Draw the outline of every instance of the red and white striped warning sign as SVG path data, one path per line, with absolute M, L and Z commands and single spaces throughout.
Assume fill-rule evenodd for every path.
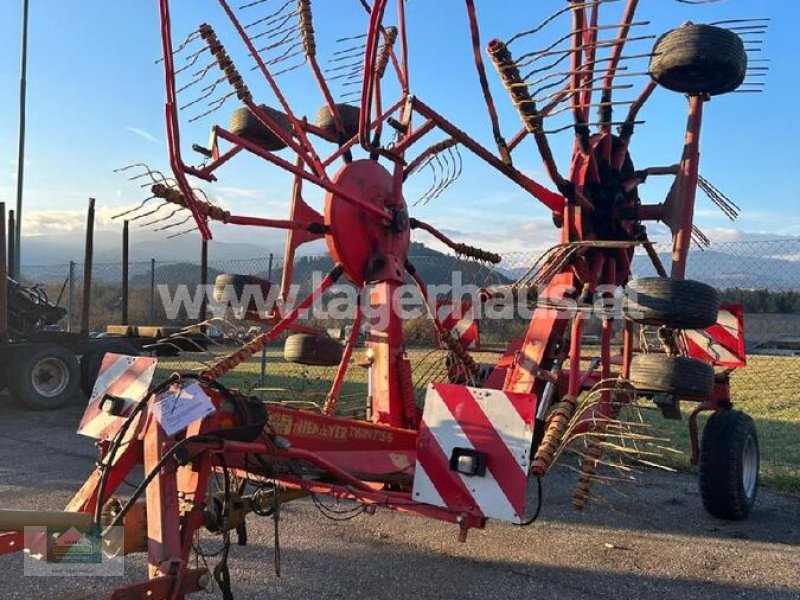
M 535 406 L 534 395 L 473 388 L 450 384 L 433 384 L 428 388 L 420 431 L 413 491 L 414 500 L 458 511 L 480 512 L 484 516 L 516 523 L 524 521 Z M 454 468 L 453 458 L 465 453 L 478 456 L 486 466 L 484 474 L 466 474 Z
M 437 317 L 445 330 L 450 332 L 453 337 L 457 339 L 466 350 L 478 350 L 480 345 L 479 326 L 479 321 L 476 315 L 475 308 L 472 302 L 468 300 L 461 301 L 445 300 L 437 300 Z
M 744 332 L 744 314 L 743 307 L 738 304 L 723 304 L 720 308 L 716 324 L 704 330 L 688 330 L 684 332 L 688 352 L 691 357 L 725 368 L 737 368 L 746 366 L 746 358 Z
M 106 395 L 125 399 L 131 409 L 134 404 L 143 400 L 149 389 L 158 362 L 156 358 L 146 357 L 135 357 L 110 353 L 106 353 L 86 409 L 78 429 L 78 433 L 96 439 L 111 439 L 125 420 L 125 416 L 114 416 L 103 410 L 101 405 Z

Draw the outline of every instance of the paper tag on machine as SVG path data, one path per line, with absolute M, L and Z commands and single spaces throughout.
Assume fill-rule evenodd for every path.
M 194 383 L 182 388 L 176 387 L 162 394 L 152 408 L 152 414 L 167 435 L 172 436 L 185 429 L 193 423 L 206 417 L 214 412 L 215 408 L 211 401 L 199 384 Z

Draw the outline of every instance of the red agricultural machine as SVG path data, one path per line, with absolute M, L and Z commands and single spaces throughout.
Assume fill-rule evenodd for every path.
M 178 374 L 151 387 L 152 359 L 107 355 L 82 428 L 101 443 L 100 464 L 67 508 L 106 529 L 125 525 L 125 551 L 148 551 L 149 581 L 112 592 L 114 599 L 178 599 L 208 586 L 212 573 L 189 562 L 198 531 L 204 528 L 230 542 L 230 533 L 244 528 L 246 514 L 276 515 L 282 502 L 308 495 L 325 511 L 321 496 L 354 502 L 352 509 L 338 508 L 338 518 L 386 508 L 455 523 L 463 540 L 471 528 L 484 528 L 489 517 L 529 525 L 539 516 L 545 475 L 570 444 L 581 444 L 574 507 L 583 509 L 614 437 L 633 441 L 627 452 L 646 462 L 647 430 L 624 424 L 623 413 L 643 400 L 680 419 L 680 400 L 698 402 L 689 419 L 693 463 L 699 463 L 701 495 L 706 508 L 717 517 L 740 520 L 749 514 L 758 489 L 758 443 L 752 419 L 731 407 L 729 369 L 744 365 L 741 311 L 721 304 L 715 289 L 685 278 L 691 242 L 705 240 L 693 224 L 696 189 L 703 189 L 730 215 L 737 208 L 698 174 L 703 111 L 712 96 L 760 89 L 745 79 L 764 73 L 748 55 L 766 29 L 766 21 L 737 19 L 713 24 L 686 23 L 657 38 L 641 33 L 649 23 L 637 20 L 638 0 L 568 0 L 536 27 L 502 40 L 482 41 L 475 0 L 464 1 L 479 89 L 495 145 L 487 148 L 411 91 L 405 0 L 358 0 L 369 23 L 366 34 L 341 39 L 352 47 L 337 51 L 326 69 L 318 61 L 318 32 L 310 0 L 253 0 L 236 9 L 226 0 L 217 0 L 235 40 L 255 66 L 241 71 L 214 28 L 206 23 L 179 45 L 173 43 L 169 0 L 160 0 L 171 180 L 152 172 L 152 194 L 176 211 L 189 211 L 203 237 L 211 238 L 210 223 L 283 229 L 288 233 L 280 299 L 288 298 L 295 253 L 299 245 L 323 239 L 335 266 L 307 296 L 288 309 L 247 316 L 268 325 L 266 332 L 197 374 Z M 491 364 L 482 364 L 437 316 L 436 303 L 407 253 L 413 231 L 425 231 L 463 257 L 499 264 L 501 256 L 451 239 L 432 225 L 410 216 L 404 192 L 410 176 L 457 147 L 546 207 L 562 239 L 511 287 L 483 289 L 476 303 L 523 302 L 534 307 L 526 332 Z M 325 405 L 316 411 L 265 403 L 223 386 L 219 379 L 292 330 L 287 342 L 297 363 L 338 365 Z M 294 180 L 287 219 L 237 215 L 209 202 L 194 182 L 213 182 L 243 154 L 258 156 L 272 172 L 288 173 Z M 644 105 L 659 87 L 686 95 L 689 116 L 678 163 L 637 169 L 630 146 Z M 410 280 L 426 300 L 441 346 L 448 351 L 449 379 L 429 385 L 422 408 L 416 403 L 397 292 Z M 307 329 L 299 319 L 340 279 L 364 292 L 343 348 Z M 368 324 L 369 420 L 346 419 L 332 414 L 364 321 Z M 213 125 L 209 145 L 192 147 L 203 159 L 198 166 L 185 163 L 181 134 L 183 121 L 209 115 L 233 97 L 241 103 L 227 126 Z M 280 83 L 281 76 L 306 66 L 319 89 L 322 106 L 313 123 L 295 111 Z M 550 180 L 546 186 L 520 171 L 518 156 L 529 140 L 535 145 Z M 665 267 L 644 226 L 658 220 L 672 231 L 672 263 Z M 510 138 L 503 134 L 495 101 L 498 92 L 510 99 L 523 123 Z M 649 177 L 669 177 L 673 183 L 663 203 L 645 203 L 639 194 Z M 562 173 L 550 142 L 559 131 L 575 133 L 567 172 Z M 142 464 L 145 478 L 127 500 L 111 499 L 120 483 Z M 658 276 L 632 279 L 632 257 L 639 247 L 648 255 Z M 589 318 L 601 319 L 599 348 L 588 356 L 582 331 Z M 226 550 L 213 574 L 225 597 L 231 597 Z M 638 75 L 650 76 L 633 100 L 617 99 Z M 325 203 L 318 211 L 303 196 L 307 185 L 322 189 Z M 22 547 L 21 533 L 0 536 L 0 553 Z M 228 284 L 270 287 L 270 282 L 227 275 Z M 695 420 L 701 411 L 712 411 L 700 445 Z M 453 170 L 425 195 L 438 195 L 452 182 Z M 253 73 L 267 85 L 263 98 L 250 87 Z M 336 102 L 332 82 L 341 83 L 349 102 Z M 621 323 L 622 344 L 613 344 L 614 323 Z M 534 51 L 524 44 L 550 37 Z M 186 93 L 200 90 L 199 98 L 184 100 Z M 621 296 L 622 315 L 611 309 Z

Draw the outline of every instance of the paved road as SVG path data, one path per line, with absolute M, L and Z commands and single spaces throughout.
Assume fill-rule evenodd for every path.
M 459 544 L 453 526 L 383 511 L 345 523 L 334 523 L 321 516 L 310 502 L 301 501 L 285 507 L 281 524 L 282 578 L 276 579 L 273 569 L 273 529 L 271 519 L 251 519 L 249 547 L 232 549 L 232 574 L 236 599 L 326 600 L 331 599 L 503 599 L 556 598 L 560 600 L 641 598 L 754 599 L 800 599 L 800 498 L 763 492 L 749 521 L 742 523 L 726 523 L 707 516 L 701 508 L 693 476 L 652 473 L 639 484 L 605 492 L 606 504 L 595 503 L 584 515 L 567 508 L 574 479 L 567 473 L 555 473 L 546 480 L 544 511 L 539 523 L 524 529 L 492 522 L 484 532 L 471 532 L 467 544 Z M 73 434 L 80 412 L 79 406 L 48 414 L 25 413 L 0 396 L 0 507 L 61 509 L 91 468 L 94 456 L 91 443 Z M 0 557 L 0 598 L 86 600 L 105 597 L 102 591 L 120 583 L 121 579 L 36 578 L 23 576 L 21 555 Z M 137 581 L 143 572 L 143 557 L 128 557 L 125 580 Z

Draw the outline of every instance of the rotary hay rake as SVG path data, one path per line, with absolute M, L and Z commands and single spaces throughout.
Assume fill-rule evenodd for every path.
M 703 108 L 712 96 L 760 89 L 765 66 L 747 58 L 766 30 L 766 20 L 734 19 L 709 25 L 685 24 L 655 39 L 636 18 L 638 0 L 568 0 L 538 26 L 483 47 L 475 1 L 465 0 L 475 65 L 496 149 L 486 148 L 411 92 L 405 1 L 359 1 L 369 22 L 366 34 L 343 35 L 325 69 L 318 62 L 317 33 L 310 0 L 255 0 L 235 10 L 227 0 L 217 0 L 253 67 L 243 72 L 209 23 L 174 47 L 169 0 L 160 0 L 170 177 L 140 165 L 152 196 L 126 214 L 169 230 L 192 221 L 204 239 L 211 236 L 210 223 L 283 229 L 288 233 L 279 299 L 265 310 L 247 305 L 246 318 L 268 325 L 267 332 L 196 374 L 177 374 L 137 396 L 124 387 L 152 372 L 151 365 L 108 354 L 82 428 L 99 440 L 100 464 L 67 508 L 106 528 L 125 525 L 125 552 L 148 550 L 150 580 L 113 591 L 111 598 L 181 598 L 210 584 L 209 569 L 192 567 L 190 558 L 201 527 L 222 536 L 227 549 L 231 532 L 243 533 L 247 513 L 278 516 L 281 502 L 307 495 L 331 518 L 347 518 L 382 507 L 457 523 L 462 541 L 470 528 L 483 528 L 490 517 L 528 525 L 540 514 L 543 477 L 566 450 L 580 454 L 575 508 L 586 507 L 592 482 L 610 480 L 597 471 L 603 464 L 631 472 L 630 464 L 653 465 L 662 442 L 645 423 L 624 415 L 638 411 L 640 398 L 652 398 L 666 416 L 679 416 L 679 399 L 700 401 L 690 419 L 694 462 L 700 461 L 702 499 L 710 512 L 724 518 L 745 518 L 755 500 L 758 482 L 757 438 L 751 419 L 731 406 L 727 369 L 742 365 L 740 312 L 720 305 L 714 289 L 684 278 L 691 240 L 706 240 L 692 222 L 698 186 L 732 219 L 739 209 L 698 173 Z M 460 173 L 467 153 L 547 207 L 562 240 L 512 286 L 484 288 L 477 303 L 534 302 L 528 329 L 491 365 L 478 364 L 457 334 L 445 327 L 408 252 L 412 230 L 424 230 L 461 256 L 496 265 L 499 255 L 453 240 L 429 224 L 410 216 L 403 190 L 412 174 L 431 169 L 434 181 L 417 201 L 424 204 L 443 194 Z M 285 352 L 297 363 L 337 367 L 322 410 L 305 410 L 257 401 L 219 383 L 219 379 L 289 331 Z M 211 203 L 192 181 L 216 182 L 219 171 L 246 152 L 293 178 L 288 219 L 238 215 Z M 641 110 L 659 86 L 687 95 L 689 110 L 682 156 L 676 165 L 637 170 L 629 152 Z M 429 385 L 422 411 L 414 400 L 414 381 L 395 297 L 408 278 L 419 288 L 448 359 L 448 380 Z M 343 346 L 299 322 L 301 316 L 341 278 L 365 293 Z M 368 324 L 370 421 L 332 415 L 364 321 Z M 297 247 L 316 240 L 325 241 L 335 266 L 306 298 L 288 305 Z M 215 124 L 208 147 L 193 145 L 203 164 L 190 167 L 182 155 L 181 123 L 207 118 L 235 98 L 241 103 L 227 128 Z M 279 81 L 302 67 L 308 67 L 324 102 L 313 123 L 296 113 Z M 157 406 L 211 403 L 209 414 L 172 431 Z M 534 142 L 553 188 L 536 181 L 516 167 L 516 157 L 528 137 Z M 652 247 L 644 222 L 666 223 L 674 238 L 669 272 Z M 502 134 L 495 96 L 502 85 L 524 124 L 510 139 Z M 653 175 L 674 178 L 664 203 L 642 203 L 638 189 Z M 571 130 L 576 136 L 567 174 L 562 174 L 550 144 L 553 135 Z M 598 356 L 585 360 L 582 330 L 592 311 L 602 320 Z M 638 246 L 646 251 L 660 277 L 631 280 L 631 259 Z M 127 501 L 110 499 L 127 474 L 142 463 L 146 477 Z M 612 346 L 613 312 L 606 307 L 624 287 L 621 353 Z M 221 281 L 239 293 L 253 285 L 267 293 L 272 283 L 230 274 Z M 226 597 L 232 597 L 225 550 L 212 574 Z M 275 106 L 259 103 L 248 82 L 253 72 L 263 78 Z M 325 192 L 323 211 L 316 210 L 303 197 L 306 184 Z M 712 411 L 700 450 L 695 420 L 700 411 Z M 618 100 L 617 94 L 650 75 L 634 100 Z M 22 547 L 20 533 L 0 536 L 4 553 Z M 332 508 L 320 498 L 355 501 L 355 509 Z M 337 103 L 332 83 L 347 103 Z M 497 74 L 488 73 L 484 52 Z

